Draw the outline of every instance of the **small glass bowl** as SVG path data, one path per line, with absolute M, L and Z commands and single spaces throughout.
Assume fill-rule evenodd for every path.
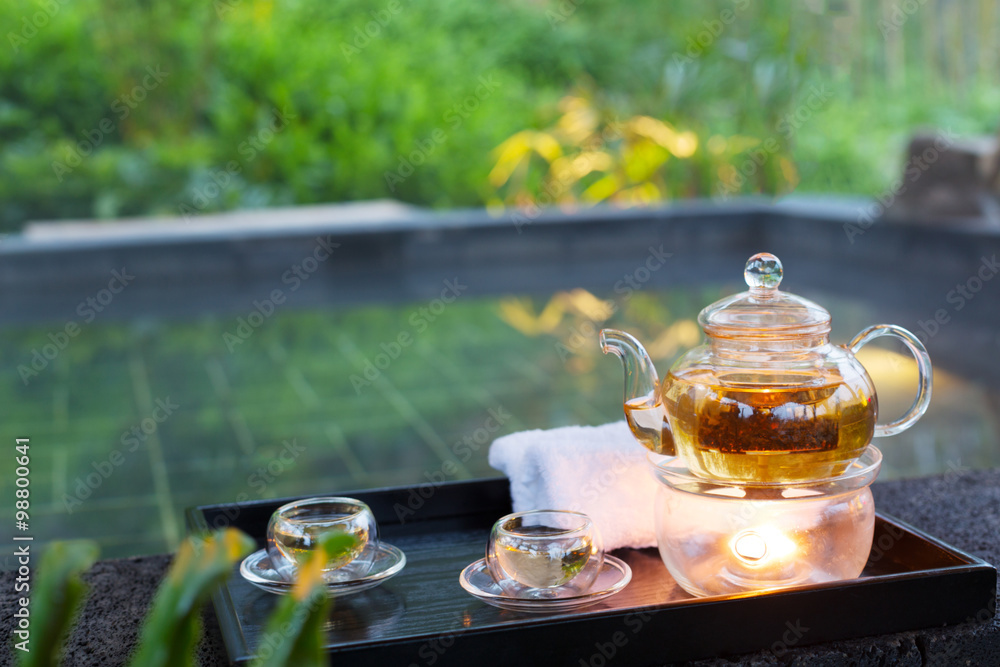
M 695 596 L 726 595 L 857 578 L 862 572 L 868 559 L 874 533 L 875 509 L 870 486 L 878 474 L 882 457 L 878 448 L 872 445 L 839 476 L 794 483 L 754 483 L 699 478 L 680 459 L 649 456 L 660 485 L 655 506 L 655 525 L 660 556 L 672 576 L 683 589 Z
M 329 583 L 357 579 L 366 576 L 371 569 L 379 549 L 378 529 L 372 512 L 366 504 L 356 499 L 343 497 L 318 497 L 289 503 L 278 508 L 271 517 L 267 530 L 267 552 L 273 568 L 287 580 L 293 580 L 298 567 L 304 564 L 323 536 L 332 533 L 350 534 L 357 539 L 357 544 L 352 548 L 333 555 L 324 566 L 324 579 Z
M 603 544 L 599 533 L 589 517 L 579 512 L 555 510 L 534 510 L 510 514 L 502 518 L 494 525 L 486 551 L 486 564 L 493 579 L 506 593 L 517 591 L 518 597 L 541 598 L 554 598 L 569 591 L 582 594 L 589 590 L 601 569 L 604 559 Z

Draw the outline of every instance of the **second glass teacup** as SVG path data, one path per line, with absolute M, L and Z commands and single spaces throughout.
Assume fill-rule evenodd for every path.
M 564 592 L 583 593 L 590 589 L 602 567 L 604 558 L 603 544 L 599 533 L 589 517 L 579 512 L 556 510 L 535 510 L 507 515 L 496 522 L 492 531 L 486 554 L 487 567 L 494 580 L 507 593 L 521 597 L 553 598 Z
M 359 500 L 343 497 L 318 497 L 289 503 L 278 508 L 271 517 L 267 530 L 267 548 L 272 567 L 288 580 L 293 579 L 296 571 L 318 546 L 323 536 L 332 533 L 346 534 L 355 538 L 355 544 L 332 555 L 324 567 L 324 579 L 329 582 L 343 581 L 364 577 L 370 571 L 379 549 L 378 529 L 370 508 Z

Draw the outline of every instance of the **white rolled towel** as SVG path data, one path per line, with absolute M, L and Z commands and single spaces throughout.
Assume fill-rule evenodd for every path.
M 499 438 L 492 443 L 489 453 L 489 465 L 505 474 L 510 480 L 513 509 L 517 512 L 539 509 L 573 510 L 587 514 L 600 532 L 607 551 L 624 547 L 638 548 L 655 546 L 654 501 L 658 483 L 649 469 L 645 449 L 635 440 L 625 421 L 595 427 L 579 426 L 519 432 Z

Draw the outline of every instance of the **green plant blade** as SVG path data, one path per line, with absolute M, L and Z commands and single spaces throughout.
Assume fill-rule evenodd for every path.
M 324 667 L 328 661 L 323 649 L 323 624 L 328 616 L 331 602 L 326 593 L 323 577 L 323 565 L 330 558 L 354 548 L 357 543 L 355 536 L 335 532 L 324 537 L 319 548 L 299 570 L 295 586 L 291 594 L 283 598 L 269 619 L 252 667 Z
M 53 667 L 57 665 L 64 642 L 87 590 L 79 574 L 91 567 L 99 553 L 96 543 L 89 541 L 53 542 L 46 551 L 40 564 L 35 587 L 30 591 L 31 602 L 28 608 L 30 632 L 26 645 L 21 643 L 22 637 L 18 633 L 20 619 L 16 617 L 14 639 L 15 650 L 20 667 Z M 23 608 L 18 605 L 15 614 L 19 614 Z M 27 651 L 20 650 L 19 646 L 24 646 Z
M 193 653 L 200 631 L 198 623 L 200 609 L 214 588 L 230 575 L 234 564 L 254 548 L 254 541 L 242 532 L 230 528 L 204 537 L 189 537 L 182 543 L 168 572 L 157 593 L 141 633 L 139 647 L 130 664 L 134 667 L 187 667 L 193 665 Z

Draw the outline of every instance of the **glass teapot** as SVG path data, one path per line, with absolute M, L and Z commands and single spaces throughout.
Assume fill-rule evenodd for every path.
M 918 337 L 900 326 L 881 324 L 863 330 L 845 347 L 829 343 L 830 313 L 815 303 L 777 289 L 782 277 L 782 265 L 776 256 L 764 252 L 749 258 L 743 275 L 750 289 L 705 307 L 697 319 L 709 338 L 706 343 L 687 352 L 673 365 L 662 384 L 643 345 L 625 331 L 602 329 L 599 339 L 604 352 L 618 355 L 625 367 L 625 416 L 638 442 L 659 455 L 679 456 L 692 472 L 704 477 L 773 483 L 821 479 L 841 474 L 866 448 L 873 437 L 893 435 L 913 425 L 925 411 L 931 398 L 932 371 L 929 357 Z M 917 397 L 907 414 L 890 424 L 877 424 L 878 404 L 872 380 L 854 355 L 863 345 L 885 334 L 901 339 L 915 357 L 919 373 Z

